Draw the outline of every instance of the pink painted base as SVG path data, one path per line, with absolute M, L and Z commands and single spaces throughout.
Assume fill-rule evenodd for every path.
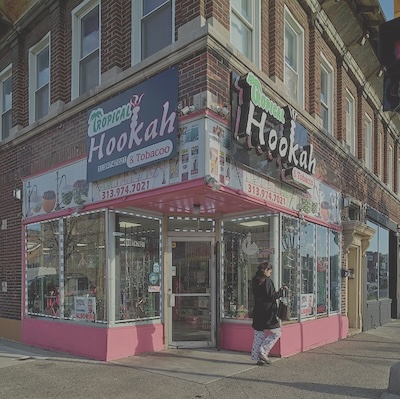
M 64 353 L 68 353 L 97 360 L 108 361 L 149 352 L 164 351 L 163 332 L 163 324 L 149 324 L 137 326 L 121 326 L 110 328 L 99 325 L 81 324 L 83 325 L 63 323 L 56 320 L 36 319 L 32 319 L 28 318 L 23 320 L 22 335 L 22 342 L 26 344 L 47 349 Z
M 275 356 L 286 357 L 337 341 L 347 337 L 348 333 L 348 321 L 347 317 L 339 315 L 313 320 L 304 321 L 300 323 L 287 324 L 282 326 L 282 335 L 280 339 L 273 348 L 270 354 Z M 251 352 L 254 331 L 251 326 L 251 322 L 247 323 L 223 322 L 221 328 L 221 345 L 222 349 L 238 351 Z

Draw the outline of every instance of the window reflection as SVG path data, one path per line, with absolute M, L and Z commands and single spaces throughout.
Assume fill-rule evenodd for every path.
M 116 262 L 116 285 L 115 314 L 116 320 L 133 320 L 160 317 L 160 297 L 162 272 L 160 258 L 160 246 L 161 220 L 154 218 L 148 218 L 137 215 L 122 214 L 116 213 L 116 235 L 115 240 L 116 254 L 115 258 Z
M 328 251 L 328 229 L 321 226 L 317 226 L 317 313 L 322 314 L 327 312 L 327 273 L 329 264 Z
M 49 221 L 51 222 L 37 223 L 28 225 L 26 229 L 27 251 L 26 257 L 27 267 L 27 312 L 31 314 L 43 315 L 57 318 L 60 314 L 59 253 L 59 241 L 58 237 L 59 229 L 58 221 Z
M 105 251 L 105 217 L 104 212 L 100 212 L 74 217 L 70 217 L 65 220 L 65 225 L 64 232 L 65 242 L 64 261 L 65 265 L 64 286 L 64 317 L 77 320 L 94 322 L 105 321 L 105 266 L 106 262 Z
M 287 217 L 282 217 L 282 239 L 281 243 L 282 257 L 282 284 L 288 286 L 289 290 L 289 306 L 291 314 L 291 317 L 296 318 L 298 315 L 298 284 L 300 273 L 300 269 L 298 260 L 299 252 L 299 230 L 300 224 L 298 219 Z
M 330 270 L 329 274 L 330 276 L 330 312 L 338 312 L 340 309 L 340 292 L 341 286 L 340 263 L 340 234 L 335 231 L 329 231 L 329 256 L 330 262 L 329 266 Z
M 254 304 L 253 295 L 251 289 L 251 281 L 257 269 L 259 263 L 266 260 L 272 262 L 277 278 L 279 271 L 278 263 L 274 262 L 277 251 L 278 242 L 276 235 L 278 231 L 278 215 L 265 215 L 248 218 L 240 218 L 224 221 L 223 242 L 224 254 L 223 259 L 224 303 L 224 307 L 223 311 L 224 317 L 235 318 L 246 318 L 251 317 L 251 312 Z
M 315 255 L 314 257 L 315 249 L 314 245 L 315 239 L 314 237 L 315 233 L 315 227 L 312 223 L 302 222 L 300 225 L 300 244 L 301 242 L 300 251 L 301 273 L 300 313 L 302 317 L 308 317 L 314 315 L 315 298 L 314 297 L 314 285 Z
M 375 230 L 375 235 L 371 238 L 369 247 L 366 253 L 367 259 L 367 300 L 374 300 L 389 298 L 389 231 L 386 229 L 372 222 L 368 221 L 367 224 Z

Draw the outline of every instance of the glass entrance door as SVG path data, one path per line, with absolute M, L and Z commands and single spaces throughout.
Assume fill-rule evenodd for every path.
M 169 301 L 170 313 L 169 345 L 173 347 L 201 347 L 214 346 L 214 318 L 215 300 L 213 295 L 215 291 L 214 284 L 215 265 L 213 248 L 214 242 L 209 238 L 188 238 L 169 238 L 169 245 L 171 256 L 170 269 Z

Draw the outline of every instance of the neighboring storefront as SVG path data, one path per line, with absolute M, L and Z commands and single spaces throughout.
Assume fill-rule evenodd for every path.
M 341 315 L 341 193 L 314 177 L 317 160 L 309 143 L 307 130 L 296 121 L 296 112 L 289 107 L 281 108 L 264 94 L 258 79 L 252 73 L 237 79 L 234 93 L 239 100 L 233 133 L 227 120 L 210 111 L 196 113 L 178 121 L 176 95 L 178 86 L 176 69 L 172 68 L 88 111 L 88 156 L 24 179 L 25 287 L 23 340 L 27 343 L 106 360 L 172 347 L 194 347 L 205 346 L 248 351 L 252 341 L 251 312 L 253 304 L 250 282 L 260 261 L 269 260 L 274 266 L 275 285 L 289 285 L 291 320 L 284 325 L 282 338 L 273 353 L 285 356 L 345 337 L 347 333 L 347 318 Z
M 364 317 L 364 330 L 368 330 L 389 322 L 392 317 L 396 318 L 398 307 L 398 303 L 396 299 L 397 274 L 398 242 L 398 236 L 397 225 L 385 216 L 373 209 L 368 209 L 366 213 L 367 221 L 367 225 L 374 230 L 374 234 L 370 241 L 370 245 L 366 253 L 367 260 L 366 275 L 366 303 Z

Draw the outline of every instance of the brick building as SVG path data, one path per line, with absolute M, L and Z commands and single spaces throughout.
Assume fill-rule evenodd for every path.
M 398 240 L 400 179 L 399 118 L 395 112 L 383 112 L 383 69 L 377 57 L 378 28 L 385 21 L 377 0 L 228 1 L 173 0 L 146 2 L 123 0 L 48 0 L 5 3 L 0 12 L 0 221 L 0 336 L 30 344 L 105 360 L 173 347 L 213 347 L 250 352 L 253 333 L 251 322 L 253 300 L 250 283 L 260 261 L 273 262 L 275 286 L 288 285 L 291 319 L 283 323 L 282 336 L 272 353 L 285 357 L 374 327 L 399 316 Z

